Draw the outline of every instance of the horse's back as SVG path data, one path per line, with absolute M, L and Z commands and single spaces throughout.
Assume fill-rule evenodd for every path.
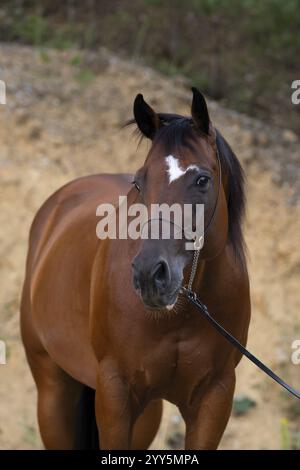
M 130 182 L 130 175 L 103 175 L 99 174 L 80 178 L 69 183 L 57 191 L 44 203 L 35 216 L 30 232 L 25 284 L 23 294 L 23 305 L 27 305 L 26 312 L 22 312 L 23 317 L 22 322 L 31 322 L 45 349 L 58 365 L 76 378 L 82 380 L 80 371 L 86 369 L 86 385 L 93 385 L 91 377 L 93 376 L 92 368 L 95 363 L 89 340 L 89 302 L 91 271 L 97 248 L 101 242 L 96 235 L 96 208 L 101 202 L 117 204 L 119 195 L 128 193 Z

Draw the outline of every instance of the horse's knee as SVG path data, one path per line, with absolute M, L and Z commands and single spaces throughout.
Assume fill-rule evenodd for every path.
M 137 450 L 142 450 L 146 449 L 150 446 L 152 442 L 155 437 L 159 427 L 162 415 L 162 400 L 156 400 L 149 403 L 142 414 L 138 418 L 134 426 L 132 438 L 132 443 L 131 448 Z

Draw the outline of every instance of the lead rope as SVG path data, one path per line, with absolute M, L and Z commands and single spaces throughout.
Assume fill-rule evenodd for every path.
M 296 390 L 296 389 L 289 385 L 261 361 L 249 351 L 230 333 L 221 325 L 220 325 L 216 319 L 212 317 L 206 305 L 201 302 L 198 298 L 196 293 L 183 287 L 181 289 L 181 293 L 201 312 L 205 319 L 209 321 L 214 328 L 230 343 L 252 362 L 257 366 L 270 377 L 294 396 L 300 400 L 300 392 Z
M 297 398 L 300 399 L 300 392 L 289 385 L 261 361 L 250 352 L 230 333 L 212 317 L 206 305 L 198 299 L 197 294 L 192 289 L 197 270 L 200 253 L 204 243 L 204 234 L 199 239 L 195 239 L 194 244 L 194 251 L 192 265 L 189 279 L 187 287 L 182 287 L 180 293 L 186 297 L 202 314 L 207 321 L 229 342 L 253 363 L 261 369 L 265 373 L 290 393 Z M 219 186 L 215 206 L 209 223 L 204 231 L 205 234 L 213 219 L 215 214 L 218 201 L 221 182 L 221 166 L 218 148 L 217 151 L 217 158 L 219 165 Z

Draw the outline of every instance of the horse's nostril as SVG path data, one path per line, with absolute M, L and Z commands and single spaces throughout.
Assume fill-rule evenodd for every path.
M 152 274 L 153 278 L 157 279 L 161 279 L 164 278 L 165 272 L 165 266 L 163 262 L 159 262 L 155 267 L 152 272 Z
M 167 264 L 165 261 L 160 261 L 160 262 L 156 264 L 152 271 L 152 277 L 156 287 L 160 288 L 167 284 L 167 283 L 169 279 L 169 272 Z

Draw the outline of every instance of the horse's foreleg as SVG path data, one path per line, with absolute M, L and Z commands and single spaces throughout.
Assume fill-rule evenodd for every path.
M 99 441 L 100 449 L 107 450 L 128 450 L 130 446 L 132 431 L 134 420 L 130 390 L 127 384 L 122 378 L 118 371 L 112 366 L 99 367 L 100 369 L 97 380 L 96 395 L 96 418 L 99 431 Z
M 132 437 L 131 449 L 140 450 L 144 450 L 148 449 L 155 437 L 160 425 L 162 415 L 163 407 L 162 400 L 154 400 L 149 403 L 144 410 L 140 415 L 134 425 Z
M 56 365 L 45 350 L 33 325 L 27 299 L 27 295 L 23 295 L 21 310 L 21 326 L 22 336 L 28 361 L 37 387 L 38 397 L 38 419 L 41 436 L 46 449 L 73 449 L 74 445 L 77 408 L 82 388 L 81 384 L 77 382 Z
M 46 353 L 46 354 L 33 356 L 29 353 L 28 358 L 37 387 L 38 397 L 38 419 L 41 436 L 46 449 L 53 450 L 68 450 L 74 448 L 75 437 L 77 408 L 82 388 L 82 385 L 77 382 L 56 365 L 53 362 Z
M 235 375 L 232 373 L 228 375 L 220 378 L 212 383 L 197 401 L 197 407 L 189 410 L 183 410 L 183 414 L 186 424 L 186 435 L 185 448 L 193 450 L 213 450 L 217 448 L 221 439 L 230 416 L 235 385 Z

